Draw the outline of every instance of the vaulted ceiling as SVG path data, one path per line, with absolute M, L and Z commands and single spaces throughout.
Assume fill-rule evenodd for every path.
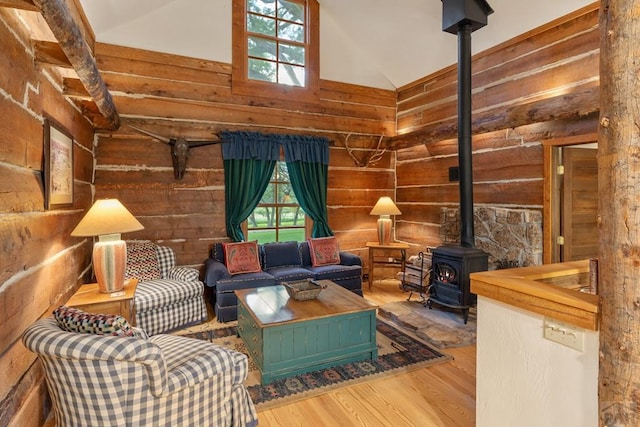
M 320 76 L 324 79 L 388 89 L 398 88 L 456 62 L 457 56 L 457 40 L 455 36 L 442 31 L 442 2 L 437 0 L 319 0 L 321 15 L 321 65 Z M 217 61 L 231 64 L 231 0 L 80 0 L 98 41 L 108 43 Z M 487 0 L 494 11 L 489 17 L 487 26 L 473 33 L 472 44 L 473 53 L 480 52 L 594 2 L 589 0 Z

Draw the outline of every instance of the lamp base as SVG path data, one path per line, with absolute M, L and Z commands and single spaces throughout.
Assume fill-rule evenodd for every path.
M 93 253 L 93 261 L 94 271 L 100 292 L 107 293 L 111 293 L 120 291 L 124 288 L 126 260 L 126 243 L 122 240 L 102 240 L 102 235 L 100 240 L 94 244 Z
M 381 216 L 377 221 L 378 235 L 378 241 L 380 245 L 386 245 L 391 242 L 392 220 L 388 216 L 386 217 Z

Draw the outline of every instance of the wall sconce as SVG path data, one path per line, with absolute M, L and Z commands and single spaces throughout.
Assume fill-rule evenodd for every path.
M 93 254 L 93 265 L 96 278 L 100 291 L 104 293 L 110 293 L 120 291 L 124 286 L 126 262 L 126 244 L 121 238 L 121 233 L 136 231 L 144 229 L 141 223 L 116 199 L 102 199 L 96 201 L 73 231 L 71 236 L 98 236 L 99 241 L 94 243 Z
M 380 245 L 385 245 L 391 242 L 392 221 L 390 217 L 392 215 L 401 215 L 401 213 L 390 197 L 385 196 L 380 198 L 370 213 L 370 215 L 378 215 L 380 216 L 377 222 L 378 232 L 378 240 Z

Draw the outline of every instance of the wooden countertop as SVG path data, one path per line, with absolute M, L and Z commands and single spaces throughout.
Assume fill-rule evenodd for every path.
M 577 279 L 589 274 L 589 261 L 585 260 L 528 267 L 472 273 L 470 277 L 471 281 L 471 291 L 476 294 L 580 327 L 590 330 L 598 330 L 599 297 L 593 294 L 582 292 L 552 282 L 570 282 L 573 275 Z

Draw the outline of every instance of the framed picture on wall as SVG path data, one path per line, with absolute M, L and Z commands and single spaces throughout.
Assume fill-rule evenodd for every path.
M 49 117 L 45 117 L 44 130 L 44 169 L 45 205 L 46 209 L 54 209 L 73 206 L 74 196 L 74 166 L 73 139 L 69 133 L 59 124 Z

